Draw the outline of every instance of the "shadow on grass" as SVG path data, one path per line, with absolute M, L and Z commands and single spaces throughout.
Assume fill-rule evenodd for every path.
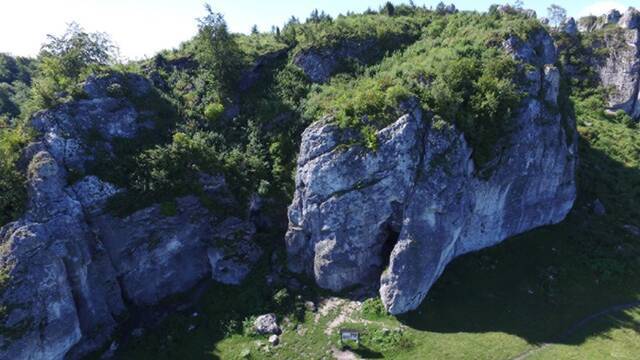
M 581 161 L 578 172 L 579 196 L 574 209 L 565 221 L 558 225 L 541 228 L 508 240 L 498 246 L 461 257 L 453 261 L 432 289 L 424 302 L 417 310 L 399 317 L 400 322 L 415 329 L 445 333 L 467 332 L 471 333 L 502 332 L 518 336 L 533 344 L 552 342 L 570 344 L 580 344 L 593 334 L 577 331 L 599 318 L 586 319 L 605 310 L 616 311 L 615 305 L 632 305 L 640 299 L 640 281 L 638 275 L 640 268 L 640 239 L 634 238 L 622 227 L 626 224 L 640 225 L 640 170 L 626 167 L 599 150 L 593 148 L 585 141 L 580 142 Z M 599 198 L 607 207 L 607 215 L 599 217 L 594 215 L 591 210 L 593 201 Z M 618 312 L 621 321 L 607 323 L 609 328 L 636 321 L 624 313 Z
M 355 349 L 347 348 L 351 351 L 362 358 L 367 359 L 383 359 L 384 357 L 382 353 L 378 352 L 367 347 L 361 344 Z

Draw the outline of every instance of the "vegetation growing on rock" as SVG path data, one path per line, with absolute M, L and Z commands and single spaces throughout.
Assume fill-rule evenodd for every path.
M 124 65 L 116 62 L 113 46 L 104 34 L 89 34 L 74 24 L 65 35 L 50 38 L 37 60 L 0 56 L 0 226 L 22 216 L 27 198 L 22 150 L 37 136 L 28 124 L 34 113 L 85 99 L 90 81 L 113 81 L 105 96 L 131 104 L 140 116 L 136 121 L 150 125 L 132 139 L 114 139 L 109 151 L 97 151 L 92 165 L 77 173 L 69 169 L 68 182 L 73 183 L 87 175 L 96 175 L 124 190 L 109 201 L 112 212 L 123 217 L 159 202 L 159 214 L 170 218 L 178 213 L 175 198 L 196 194 L 208 208 L 246 216 L 256 195 L 268 202 L 272 233 L 259 235 L 267 253 L 244 287 L 213 286 L 197 305 L 200 316 L 179 312 L 144 337 L 125 344 L 121 352 L 136 358 L 241 354 L 260 358 L 268 356 L 254 343 L 266 340 L 247 330 L 253 316 L 272 311 L 290 320 L 274 356 L 293 357 L 303 354 L 320 358 L 336 344 L 335 333 L 324 333 L 349 305 L 348 301 L 327 316 L 304 309 L 304 299 L 321 300 L 329 295 L 297 280 L 274 280 L 277 286 L 266 285 L 264 279 L 283 266 L 281 222 L 294 190 L 293 181 L 301 133 L 311 122 L 327 118 L 339 124 L 343 131 L 357 130 L 359 143 L 374 152 L 378 147 L 377 131 L 395 121 L 409 106 L 420 105 L 435 129 L 459 128 L 474 149 L 475 164 L 483 166 L 496 157 L 495 143 L 509 130 L 510 120 L 522 97 L 527 67 L 504 52 L 503 43 L 512 34 L 524 40 L 538 31 L 546 31 L 538 21 L 519 11 L 501 12 L 496 6 L 488 13 L 456 12 L 442 4 L 436 11 L 410 5 L 385 6 L 381 10 L 335 17 L 316 11 L 305 22 L 293 18 L 281 28 L 246 35 L 229 33 L 223 17 L 210 7 L 199 22 L 199 33 L 176 50 L 163 52 L 150 59 Z M 460 259 L 438 284 L 423 306 L 406 319 L 387 316 L 379 300 L 368 300 L 343 323 L 363 331 L 363 356 L 448 356 L 454 347 L 458 354 L 469 357 L 481 350 L 507 359 L 553 337 L 581 318 L 610 304 L 637 299 L 640 245 L 628 229 L 640 226 L 640 137 L 637 123 L 625 112 L 606 113 L 608 89 L 600 86 L 592 61 L 602 61 L 612 49 L 591 46 L 596 41 L 621 35 L 614 25 L 575 37 L 556 33 L 563 78 L 560 111 L 566 119 L 576 116 L 580 135 L 579 202 L 566 223 L 529 233 L 500 247 Z M 365 44 L 368 50 L 348 57 L 331 70 L 329 82 L 316 84 L 295 60 L 302 54 L 313 52 L 330 57 L 343 50 L 344 45 Z M 222 175 L 238 203 L 233 206 L 207 201 L 202 178 Z M 151 80 L 152 90 L 138 97 L 126 79 L 131 71 Z M 597 198 L 606 208 L 605 216 L 596 217 L 590 209 Z M 97 132 L 88 134 L 87 143 L 104 141 Z M 632 312 L 623 319 L 637 325 L 638 312 Z M 9 275 L 0 268 L 0 292 Z M 598 19 L 585 19 L 582 26 L 592 27 Z M 8 311 L 0 304 L 0 323 Z M 516 284 L 505 290 L 504 282 Z M 560 348 L 551 352 L 574 351 Z M 271 253 L 280 254 L 270 262 Z

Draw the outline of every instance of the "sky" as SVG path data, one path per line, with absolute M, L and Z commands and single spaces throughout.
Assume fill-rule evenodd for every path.
M 160 50 L 177 47 L 180 43 L 189 39 L 196 33 L 196 19 L 204 14 L 204 0 L 0 0 L 0 51 L 18 56 L 36 56 L 47 34 L 62 34 L 68 23 L 75 21 L 88 31 L 107 32 L 119 49 L 123 59 L 138 59 L 152 56 Z M 387 1 L 385 0 L 209 0 L 215 10 L 223 13 L 232 31 L 248 33 L 255 23 L 261 31 L 268 31 L 273 25 L 280 26 L 293 15 L 304 20 L 315 7 L 334 16 L 349 11 L 361 12 L 369 7 L 376 9 Z M 524 5 L 537 11 L 538 16 L 546 16 L 546 7 L 555 2 L 567 9 L 569 15 L 576 17 L 592 14 L 599 15 L 614 7 L 622 11 L 637 0 L 600 1 L 596 0 L 571 0 L 567 1 L 551 0 L 525 0 Z M 500 0 L 461 0 L 452 2 L 460 9 L 485 11 L 493 3 L 505 3 Z M 418 5 L 435 6 L 440 0 L 413 0 Z

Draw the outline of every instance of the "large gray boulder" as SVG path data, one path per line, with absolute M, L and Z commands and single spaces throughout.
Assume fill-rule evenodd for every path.
M 338 291 L 354 286 L 380 281 L 380 295 L 388 311 L 394 314 L 404 313 L 417 307 L 450 261 L 460 255 L 494 245 L 507 238 L 540 226 L 561 222 L 572 207 L 576 196 L 575 171 L 577 158 L 575 123 L 563 118 L 558 110 L 559 74 L 553 65 L 557 53 L 548 34 L 542 32 L 531 36 L 528 43 L 512 36 L 503 46 L 515 58 L 532 66 L 540 78 L 535 86 L 523 84 L 524 100 L 512 120 L 512 130 L 495 146 L 502 149 L 491 165 L 491 172 L 476 168 L 473 158 L 473 150 L 460 131 L 441 120 L 433 119 L 415 107 L 389 126 L 377 132 L 379 146 L 375 152 L 359 146 L 343 146 L 345 134 L 329 121 L 321 121 L 311 125 L 303 134 L 296 178 L 296 192 L 289 210 L 289 226 L 286 238 L 289 267 L 292 271 L 311 275 L 321 287 Z

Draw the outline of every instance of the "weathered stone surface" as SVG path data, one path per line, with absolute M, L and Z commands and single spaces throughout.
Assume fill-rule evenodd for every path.
M 214 236 L 212 243 L 214 247 L 208 247 L 207 254 L 212 271 L 212 275 L 213 279 L 219 282 L 227 284 L 236 285 L 240 284 L 247 275 L 252 267 L 260 257 L 262 253 L 261 249 L 252 240 L 255 233 L 255 228 L 252 223 L 235 218 L 228 218 L 221 223 L 213 232 Z M 233 247 L 228 245 L 233 243 Z
M 640 28 L 639 24 L 640 14 L 635 8 L 629 8 L 623 16 L 618 12 L 613 12 L 598 18 L 597 24 L 590 28 L 583 29 L 588 32 L 602 29 L 607 25 L 611 25 L 603 30 L 603 38 L 591 45 L 596 48 L 604 48 L 606 55 L 602 58 L 588 59 L 597 73 L 602 86 L 611 90 L 607 98 L 610 111 L 622 110 L 635 119 L 640 119 Z
M 630 6 L 621 18 L 619 22 L 619 26 L 626 29 L 636 29 L 640 28 L 640 11 Z
M 598 73 L 603 86 L 613 89 L 608 95 L 609 106 L 611 110 L 623 110 L 631 116 L 635 118 L 640 117 L 640 104 L 639 97 L 640 75 L 640 30 L 635 29 L 629 30 L 620 29 L 620 32 L 616 32 L 609 35 L 605 36 L 605 44 L 609 54 L 603 64 L 597 67 Z
M 391 232 L 400 230 L 402 206 L 415 177 L 420 155 L 422 117 L 419 110 L 405 116 L 391 126 L 379 133 L 379 150 L 371 153 L 360 147 L 343 148 L 339 147 L 327 148 L 326 144 L 338 144 L 333 138 L 337 127 L 320 122 L 313 125 L 303 133 L 301 154 L 296 177 L 296 195 L 289 211 L 290 224 L 287 239 L 289 267 L 292 271 L 312 273 L 320 286 L 337 291 L 349 286 L 375 280 L 384 266 L 383 249 L 385 239 Z M 323 144 L 324 154 L 318 155 L 318 148 L 310 147 L 308 142 Z M 318 137 L 320 133 L 327 141 L 321 141 Z
M 271 313 L 272 314 L 267 314 L 257 317 L 254 323 L 254 327 L 257 333 L 265 335 L 270 334 L 279 335 L 281 332 L 281 330 L 277 323 L 277 318 L 275 314 Z
M 116 325 L 115 317 L 125 310 L 112 266 L 99 241 L 93 235 L 86 224 L 81 204 L 65 190 L 65 172 L 50 153 L 43 151 L 35 155 L 29 167 L 29 185 L 30 203 L 26 214 L 22 219 L 6 226 L 0 231 L 0 267 L 10 269 L 8 281 L 0 295 L 2 302 L 10 310 L 0 326 L 13 336 L 0 335 L 0 358 L 25 359 L 60 359 L 74 347 L 81 350 L 98 346 L 107 338 Z
M 293 63 L 301 68 L 310 81 L 314 83 L 325 83 L 334 75 L 340 71 L 346 65 L 353 62 L 360 64 L 369 64 L 383 56 L 388 49 L 383 48 L 375 39 L 350 40 L 346 40 L 333 46 L 322 48 L 312 48 L 301 51 L 294 57 Z M 409 39 L 399 36 L 395 42 L 398 47 L 407 42 Z
M 72 185 L 68 191 L 71 191 L 73 196 L 79 201 L 85 211 L 92 215 L 99 215 L 104 209 L 109 198 L 121 192 L 121 190 L 109 183 L 101 180 L 95 176 L 88 176 Z
M 163 216 L 158 205 L 137 212 L 121 220 L 108 214 L 93 219 L 93 227 L 100 236 L 117 272 L 125 298 L 138 305 L 154 304 L 169 295 L 185 291 L 192 287 L 210 273 L 210 268 L 206 254 L 208 245 L 206 240 L 211 236 L 213 220 L 195 197 L 178 198 L 175 216 Z
M 197 198 L 190 196 L 176 199 L 175 214 L 163 214 L 159 205 L 143 209 L 123 219 L 114 217 L 105 211 L 107 201 L 122 190 L 94 176 L 87 176 L 69 186 L 68 171 L 82 172 L 91 162 L 96 150 L 110 151 L 114 139 L 132 139 L 146 126 L 132 104 L 125 98 L 114 98 L 112 93 L 122 81 L 127 81 L 127 89 L 141 96 L 151 90 L 143 78 L 123 75 L 114 79 L 104 78 L 90 79 L 84 87 L 90 99 L 67 103 L 35 115 L 30 122 L 40 134 L 37 142 L 28 146 L 21 160 L 21 166 L 27 171 L 29 200 L 26 213 L 17 221 L 0 228 L 0 301 L 5 312 L 0 315 L 0 359 L 46 359 L 79 358 L 106 343 L 117 325 L 117 320 L 129 304 L 141 305 L 154 304 L 171 295 L 185 291 L 200 281 L 211 277 L 229 279 L 228 283 L 240 283 L 260 254 L 260 248 L 251 241 L 255 230 L 250 222 L 237 219 L 228 220 L 214 215 L 204 207 Z M 205 175 L 203 181 L 207 194 L 230 202 L 224 179 Z M 223 259 L 212 269 L 207 252 L 220 251 Z
M 563 120 L 556 108 L 559 89 L 559 72 L 552 65 L 556 58 L 555 48 L 548 34 L 541 32 L 532 36 L 528 43 L 511 36 L 504 46 L 516 59 L 534 66 L 541 79 L 538 86 L 523 86 L 525 98 L 512 120 L 512 130 L 496 145 L 502 149 L 493 164 L 490 176 L 481 176 L 473 161 L 473 150 L 459 131 L 446 123 L 426 118 L 417 107 L 378 133 L 378 149 L 372 152 L 358 146 L 339 146 L 345 135 L 333 125 L 324 121 L 313 124 L 304 132 L 296 177 L 296 192 L 289 210 L 289 228 L 287 234 L 288 265 L 291 271 L 311 274 L 320 286 L 334 291 L 379 280 L 382 300 L 391 313 L 398 314 L 416 308 L 449 262 L 459 255 L 494 245 L 509 237 L 536 227 L 561 222 L 572 207 L 576 196 L 575 181 L 576 151 L 575 124 Z
M 115 72 L 113 73 L 97 76 L 90 76 L 84 84 L 83 89 L 87 96 L 91 98 L 121 97 L 127 94 L 138 97 L 147 95 L 153 90 L 149 80 L 139 75 L 131 73 L 124 74 Z

